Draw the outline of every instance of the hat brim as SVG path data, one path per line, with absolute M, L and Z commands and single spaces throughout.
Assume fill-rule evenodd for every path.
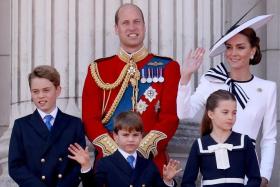
M 255 30 L 256 30 L 263 26 L 272 19 L 273 15 L 269 14 L 271 15 L 264 15 L 258 16 L 247 21 L 242 24 L 231 31 L 225 35 L 210 49 L 210 53 L 209 56 L 212 57 L 216 56 L 222 53 L 226 50 L 226 47 L 224 43 L 231 38 L 243 30 L 249 27 Z

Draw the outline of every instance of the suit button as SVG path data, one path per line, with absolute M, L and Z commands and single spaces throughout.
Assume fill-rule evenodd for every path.
M 62 162 L 63 160 L 60 156 L 58 160 Z
M 45 161 L 45 159 L 43 157 L 41 160 L 41 163 L 44 163 Z
M 62 178 L 62 174 L 58 174 L 58 178 Z
M 46 178 L 43 174 L 41 177 L 42 180 L 45 180 Z
M 133 187 L 133 185 L 128 186 L 131 187 Z

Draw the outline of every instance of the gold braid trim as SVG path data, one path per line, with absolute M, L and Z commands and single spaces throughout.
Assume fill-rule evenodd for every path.
M 128 67 L 129 69 L 129 64 L 126 64 L 120 74 L 120 75 L 117 80 L 113 83 L 112 84 L 108 83 L 104 83 L 101 78 L 98 69 L 97 64 L 96 62 L 92 62 L 90 66 L 91 72 L 91 74 L 97 85 L 101 88 L 105 90 L 111 90 L 115 88 L 120 85 L 126 75 L 127 71 Z
M 158 142 L 162 140 L 167 138 L 167 135 L 164 133 L 159 131 L 153 130 L 151 130 L 143 139 L 140 143 L 140 144 L 137 150 L 143 155 L 141 156 L 143 156 L 148 159 L 151 152 L 155 157 L 158 154 L 157 147 Z
M 109 110 L 105 116 L 102 120 L 103 125 L 104 124 L 108 122 L 112 116 L 122 97 L 128 85 L 130 79 L 130 75 L 128 73 L 124 80 L 119 92 L 118 93 L 114 101 Z
M 119 50 L 118 57 L 125 62 L 129 62 L 132 58 L 134 62 L 137 62 L 143 60 L 148 54 L 148 50 L 143 46 L 141 49 L 131 55 L 130 55 L 125 51 L 121 48 Z
M 127 54 L 124 50 L 120 50 L 118 55 L 120 59 L 127 63 L 126 64 L 122 70 L 119 76 L 115 82 L 111 84 L 110 83 L 106 83 L 102 80 L 98 70 L 98 67 L 96 62 L 91 63 L 90 66 L 91 74 L 98 87 L 99 87 L 104 90 L 110 90 L 114 89 L 120 85 L 122 82 L 122 85 L 115 99 L 108 112 L 102 120 L 102 123 L 105 124 L 110 120 L 118 105 L 129 83 L 130 82 L 133 88 L 133 94 L 131 99 L 132 101 L 132 110 L 134 111 L 136 108 L 137 101 L 138 95 L 138 82 L 140 78 L 140 73 L 137 67 L 136 62 L 137 62 L 144 59 L 148 54 L 147 48 L 143 47 L 138 51 L 136 52 L 132 55 Z M 107 104 L 105 104 L 105 109 L 103 106 L 102 111 L 105 111 Z
M 97 63 L 95 62 L 94 62 L 90 64 L 91 74 L 97 85 L 99 87 L 105 90 L 111 90 L 115 88 L 121 84 L 122 82 L 122 85 L 114 101 L 109 110 L 105 116 L 102 120 L 102 123 L 105 124 L 109 121 L 112 116 L 122 97 L 128 85 L 130 77 L 131 76 L 127 73 L 130 66 L 128 63 L 126 64 L 121 72 L 121 73 L 117 80 L 113 83 L 112 84 L 106 83 L 103 82 L 98 71 Z
M 94 139 L 92 143 L 96 146 L 98 146 L 102 149 L 103 155 L 103 156 L 107 156 L 113 153 L 117 150 L 118 147 L 114 140 L 106 133 L 104 134 L 103 134 Z

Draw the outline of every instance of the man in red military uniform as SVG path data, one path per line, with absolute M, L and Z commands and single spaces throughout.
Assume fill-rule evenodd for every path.
M 160 171 L 162 171 L 163 165 L 167 162 L 166 148 L 169 141 L 174 134 L 178 126 L 178 120 L 176 112 L 176 107 L 177 87 L 180 75 L 178 63 L 169 58 L 156 56 L 149 53 L 143 44 L 145 33 L 145 26 L 143 14 L 141 10 L 138 6 L 131 4 L 124 4 L 117 10 L 115 18 L 115 31 L 120 40 L 120 51 L 114 56 L 97 60 L 89 65 L 88 72 L 84 86 L 82 98 L 82 118 L 85 126 L 86 134 L 97 150 L 96 159 L 112 154 L 117 149 L 117 145 L 111 137 L 113 128 L 113 118 L 121 112 L 132 110 L 140 113 L 144 123 L 145 136 L 140 144 L 138 150 L 144 157 L 148 158 L 152 156 Z

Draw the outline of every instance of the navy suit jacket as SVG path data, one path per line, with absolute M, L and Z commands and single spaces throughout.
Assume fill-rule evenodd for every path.
M 141 187 L 145 184 L 145 187 L 167 187 L 163 181 L 157 168 L 153 161 L 144 158 L 139 155 L 139 153 L 137 157 L 135 169 L 132 169 L 126 160 L 119 151 L 116 151 L 111 155 L 103 158 L 97 161 L 97 164 L 94 173 L 92 169 L 90 172 L 81 175 L 83 184 L 84 187 L 129 187 L 131 184 L 134 187 Z
M 69 154 L 68 149 L 69 144 L 78 143 L 83 147 L 85 147 L 85 138 L 83 126 L 81 121 L 79 118 L 65 114 L 58 110 L 51 132 L 47 128 L 37 110 L 35 110 L 34 113 L 18 119 L 15 121 L 10 141 L 8 161 L 9 167 L 9 175 L 22 187 L 75 187 L 79 185 L 80 181 L 79 177 L 80 171 L 80 165 L 75 161 L 68 158 L 67 155 Z

